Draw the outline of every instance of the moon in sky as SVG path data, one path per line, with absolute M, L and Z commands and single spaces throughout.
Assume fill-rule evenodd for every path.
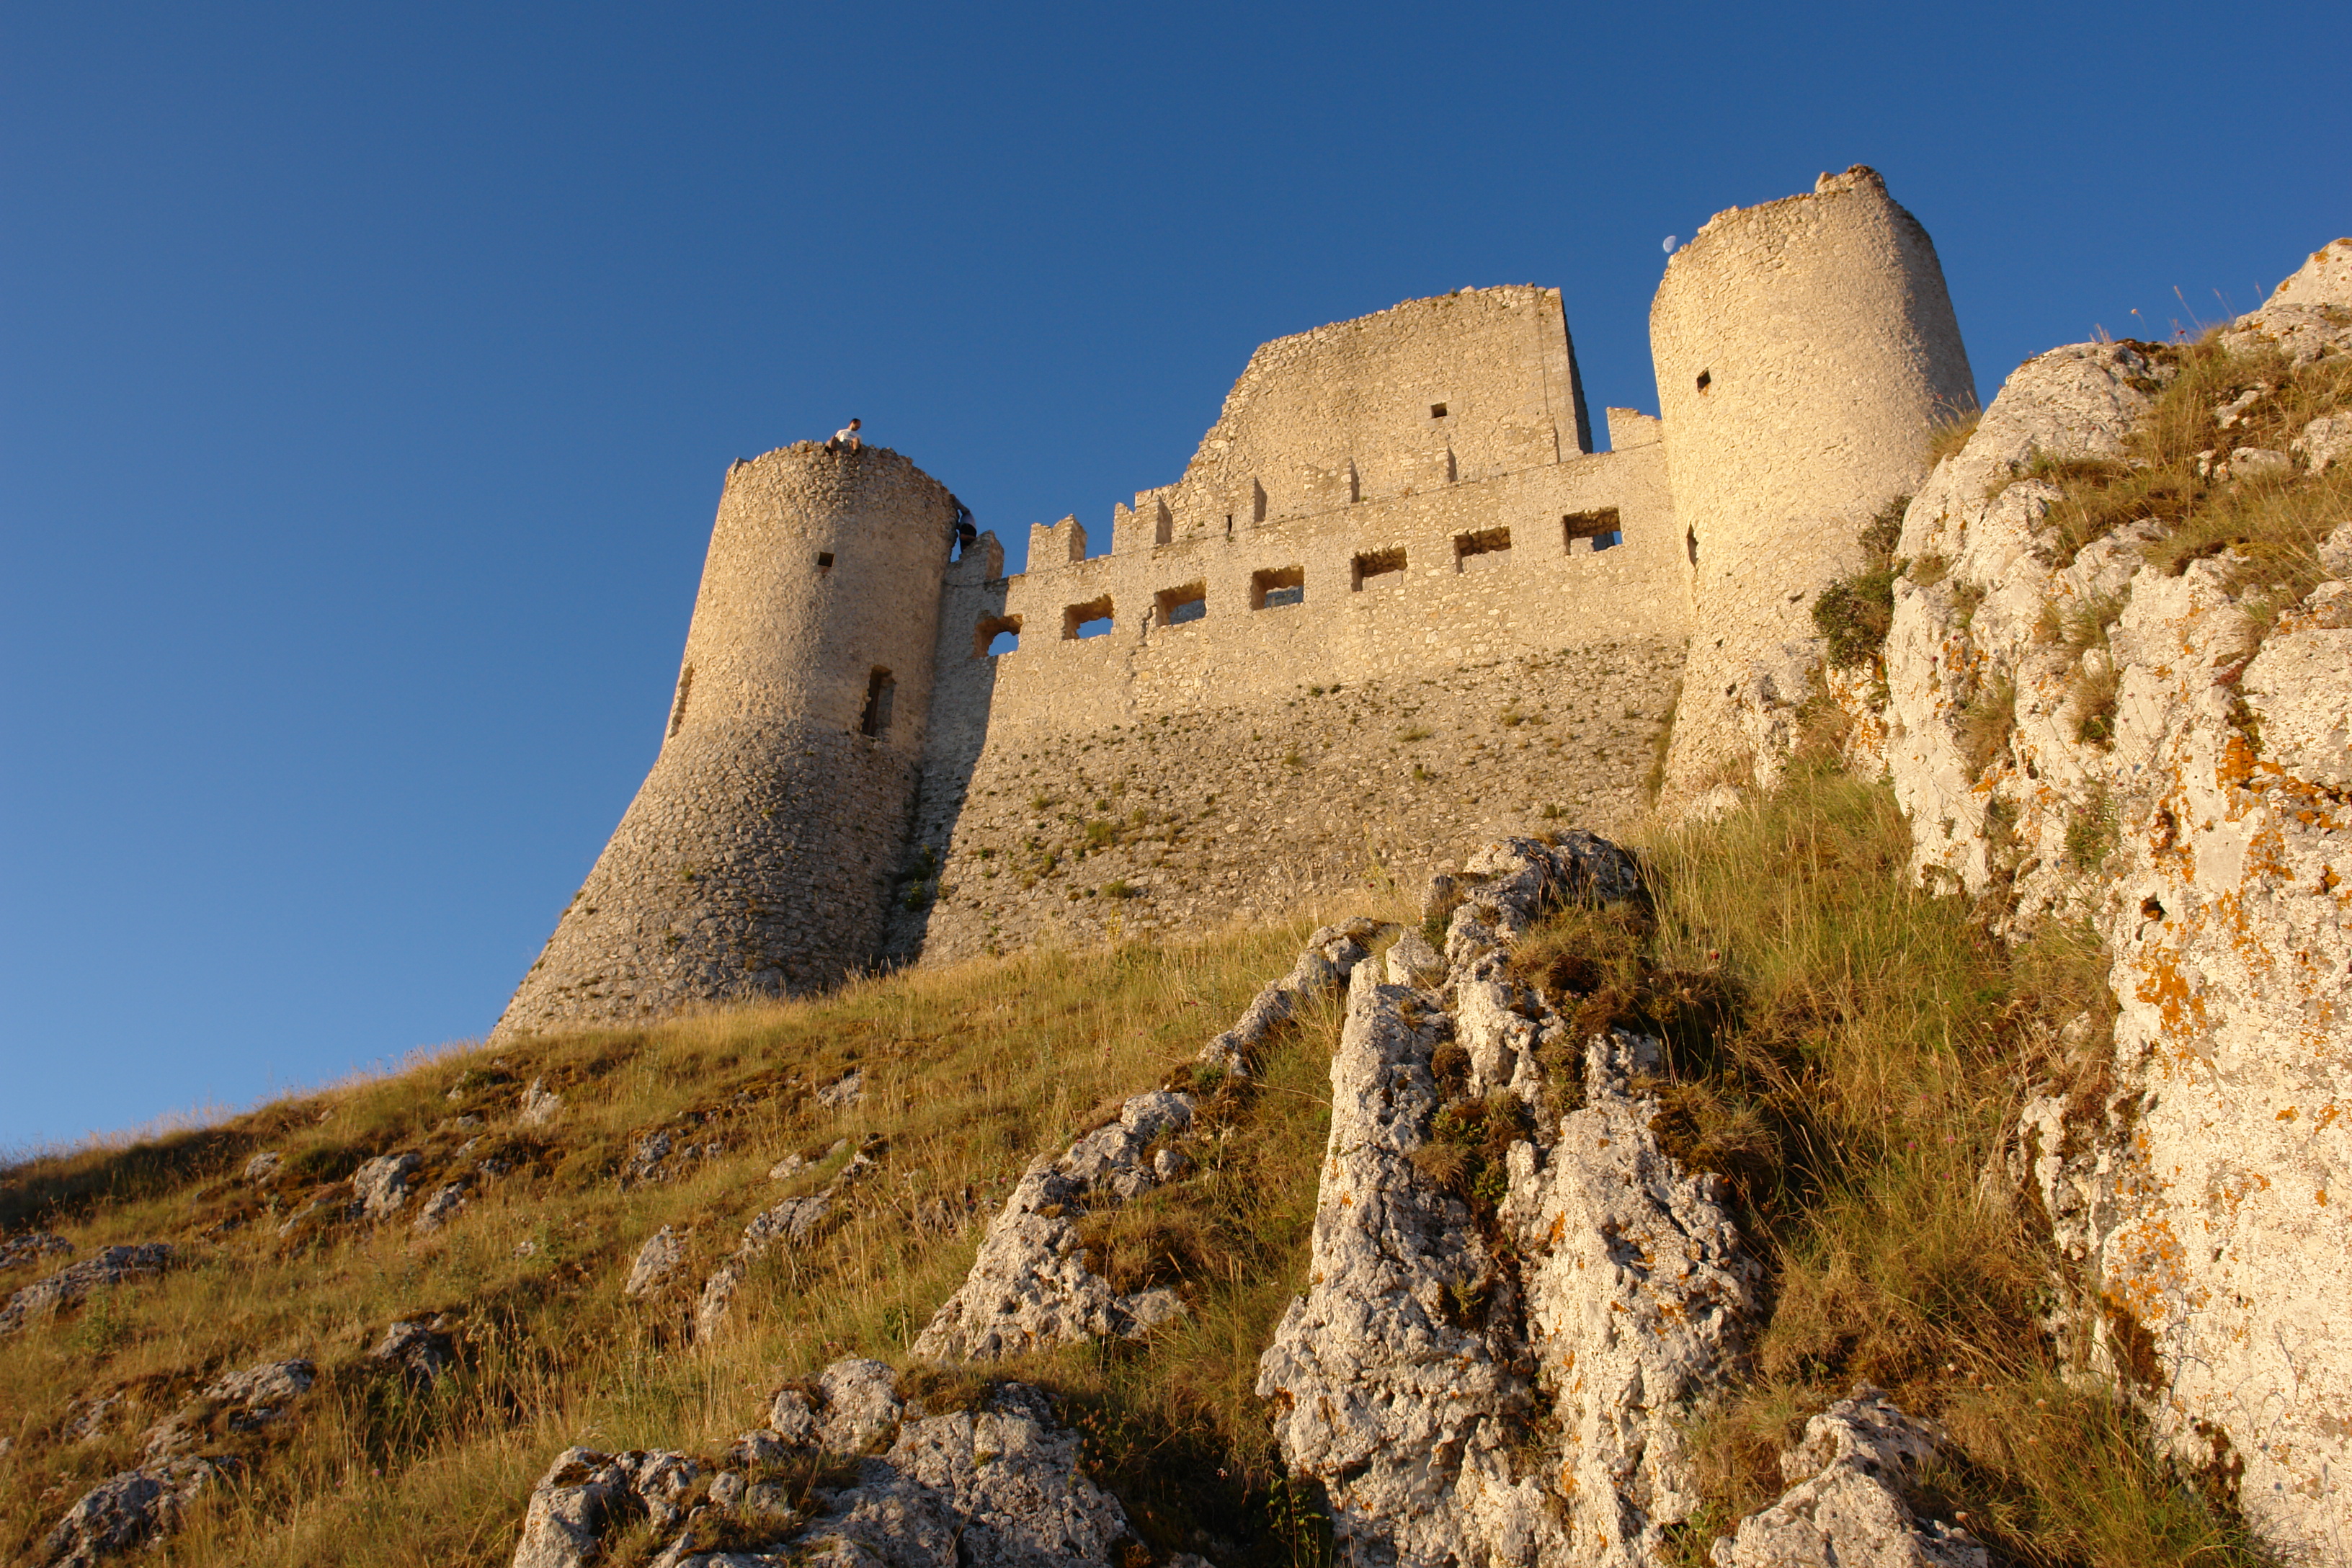
M 1678 243 L 1677 237 L 1670 235 L 1664 239 L 1662 247 L 1664 253 L 1671 255 L 1676 250 Z

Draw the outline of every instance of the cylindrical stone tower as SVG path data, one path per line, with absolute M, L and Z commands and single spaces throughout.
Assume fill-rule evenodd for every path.
M 1867 166 L 1820 177 L 1814 193 L 1716 215 L 1670 262 L 1652 308 L 1651 334 L 1670 482 L 1692 569 L 1694 635 L 1666 770 L 1670 790 L 1684 796 L 1722 782 L 1774 776 L 1818 653 L 1810 609 L 1822 586 L 1857 563 L 1859 531 L 1880 507 L 1917 487 L 1934 424 L 1974 411 L 1974 382 L 1930 237 Z
M 805 442 L 733 466 L 722 493 L 661 752 L 618 827 L 500 1019 L 493 1037 L 550 1027 L 649 1020 L 696 1004 L 804 991 L 836 982 L 877 955 L 889 881 L 903 850 L 923 747 L 941 587 L 956 508 L 947 489 L 892 450 L 834 451 Z

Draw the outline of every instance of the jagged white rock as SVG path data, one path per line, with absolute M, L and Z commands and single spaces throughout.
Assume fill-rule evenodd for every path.
M 2027 479 L 1986 500 L 1983 490 L 2035 449 L 2053 458 L 2120 451 L 2157 368 L 2124 345 L 2082 345 L 2030 362 L 2012 375 L 1969 446 L 1940 466 L 1906 516 L 1899 554 L 1945 556 L 1949 575 L 1930 588 L 1900 582 L 1885 658 L 1894 733 L 1887 760 L 1923 873 L 1973 893 L 2004 889 L 2011 930 L 2053 915 L 2091 920 L 2114 956 L 2107 984 L 2120 1005 L 2110 1058 L 2074 1092 L 2038 1095 L 2020 1117 L 2016 1159 L 2067 1261 L 2077 1310 L 2100 1330 L 2103 1359 L 2186 1455 L 2210 1463 L 2217 1441 L 2243 1467 L 2240 1495 L 2247 1519 L 2287 1552 L 2329 1552 L 2352 1530 L 2352 1334 L 2338 1305 L 2352 1290 L 2338 1209 L 2352 1175 L 2336 1113 L 2352 1094 L 2352 925 L 2345 884 L 2351 867 L 2352 534 L 2340 528 L 2318 551 L 2331 580 L 2278 613 L 2266 636 L 2231 593 L 2230 559 L 2191 561 L 2177 576 L 2145 561 L 2158 526 L 2127 527 L 2089 544 L 2066 566 L 2044 516 L 2055 491 Z M 2352 241 L 2336 241 L 2222 338 L 2224 346 L 2278 345 L 2298 363 L 2352 352 Z M 1961 744 L 1969 700 L 2006 683 L 2016 691 L 2016 729 L 1981 769 Z M 2086 677 L 2120 680 L 2107 743 L 2079 738 L 2075 693 Z M 2113 617 L 2106 647 L 2077 656 L 2035 629 L 2091 607 Z
M 119 1473 L 85 1493 L 44 1540 L 39 1561 L 48 1568 L 95 1568 L 101 1563 L 149 1546 L 175 1528 L 184 1507 L 212 1477 L 214 1468 L 201 1460 L 177 1460 Z
M 209 1416 L 223 1414 L 231 1432 L 253 1431 L 281 1419 L 316 1381 L 316 1364 L 304 1357 L 257 1365 L 224 1375 L 202 1390 L 196 1401 L 148 1430 L 142 1440 L 145 1456 L 151 1461 L 188 1456 L 202 1441 Z
M 1191 1163 L 1181 1152 L 1153 1145 L 1190 1127 L 1197 1102 L 1190 1093 L 1156 1090 L 1129 1098 L 1114 1121 L 1084 1135 L 1059 1156 L 1042 1157 L 1029 1168 L 989 1228 L 964 1284 L 934 1315 L 912 1348 L 918 1357 L 939 1361 L 997 1359 L 1076 1339 L 1109 1336 L 1139 1337 L 1181 1314 L 1184 1306 L 1174 1291 L 1157 1286 L 1122 1295 L 1087 1266 L 1077 1217 L 1129 1200 L 1188 1173 Z M 1255 1056 L 1272 1031 L 1314 1000 L 1339 989 L 1381 929 L 1378 921 L 1359 920 L 1313 931 L 1289 973 L 1262 987 L 1235 1025 L 1202 1047 L 1195 1066 L 1204 1072 L 1244 1079 L 1255 1069 Z
M 1320 928 L 1311 934 L 1294 966 L 1286 974 L 1263 987 L 1233 1026 L 1212 1040 L 1197 1056 L 1200 1066 L 1234 1076 L 1246 1076 L 1255 1069 L 1255 1054 L 1269 1034 L 1311 1000 L 1333 994 L 1345 984 L 1349 972 L 1369 953 L 1365 944 L 1374 940 L 1381 926 L 1376 921 L 1360 918 L 1339 926 Z
M 516 1120 L 519 1126 L 538 1127 L 551 1124 L 561 1112 L 562 1102 L 561 1094 L 545 1089 L 544 1078 L 534 1078 L 527 1087 L 520 1100 Z
M 688 1236 L 668 1225 L 664 1225 L 640 1247 L 622 1289 L 625 1297 L 640 1300 L 658 1290 L 685 1262 L 688 1253 Z
M 389 1218 L 405 1204 L 412 1179 L 422 1167 L 421 1158 L 412 1152 L 373 1158 L 362 1163 L 351 1179 L 354 1196 L 354 1216 L 367 1223 L 378 1223 Z
M 1307 1293 L 1289 1307 L 1262 1360 L 1257 1394 L 1277 1401 L 1276 1435 L 1286 1465 L 1325 1482 L 1345 1559 L 1371 1564 L 1565 1559 L 1567 1541 L 1546 1506 L 1541 1474 L 1515 1465 L 1513 1453 L 1537 1394 L 1507 1335 L 1496 1335 L 1466 1308 L 1503 1282 L 1466 1206 L 1421 1178 L 1410 1160 L 1441 1100 L 1428 1063 L 1440 1032 L 1404 1016 L 1409 990 L 1378 984 L 1360 967 L 1332 1068 L 1333 1112 L 1312 1241 Z
M 1932 1427 L 1900 1412 L 1877 1390 L 1864 1389 L 1809 1420 L 1801 1447 L 1781 1459 L 1784 1477 L 1796 1484 L 1775 1503 L 1741 1521 L 1734 1537 L 1717 1539 L 1711 1552 L 1717 1568 L 1987 1568 L 1986 1548 L 1958 1530 L 1915 1513 L 1905 1494 L 1917 1468 L 1935 1458 L 1938 1436 Z
M 2323 473 L 2338 462 L 2352 459 L 2352 415 L 2339 414 L 2317 417 L 2308 422 L 2290 445 L 2290 453 L 2303 458 L 2310 473 Z
M 1737 1352 L 1753 1281 L 1714 1181 L 1679 1170 L 1648 1131 L 1656 1105 L 1631 1092 L 1634 1075 L 1656 1069 L 1656 1045 L 1620 1032 L 1584 1042 L 1580 1108 L 1562 1110 L 1542 1065 L 1569 1044 L 1567 1023 L 1507 972 L 1508 942 L 1563 896 L 1600 901 L 1639 894 L 1637 868 L 1615 846 L 1579 834 L 1559 847 L 1510 839 L 1475 856 L 1438 905 L 1454 900 L 1442 984 L 1381 984 L 1369 964 L 1355 971 L 1333 1077 L 1333 1110 L 1305 1295 L 1286 1313 L 1261 1364 L 1259 1394 L 1281 1401 L 1276 1432 L 1287 1465 L 1323 1482 L 1350 1558 L 1367 1563 L 1634 1563 L 1654 1561 L 1664 1529 L 1696 1505 L 1676 1423 Z M 1467 1060 L 1461 1102 L 1513 1095 L 1531 1111 L 1530 1135 L 1509 1148 L 1507 1190 L 1492 1221 L 1517 1261 L 1497 1257 L 1465 1204 L 1434 1185 L 1414 1163 L 1444 1098 L 1431 1064 L 1449 1032 Z M 1428 959 L 1410 953 L 1391 973 L 1428 975 Z M 1557 1436 L 1537 1438 L 1547 1405 Z
M 110 1247 L 12 1293 L 0 1310 L 0 1337 L 18 1331 L 37 1319 L 45 1318 L 79 1303 L 91 1289 L 155 1276 L 173 1265 L 177 1256 L 171 1243 L 155 1243 Z
M 1057 1426 L 1043 1394 L 1017 1383 L 995 1389 L 984 1409 L 908 1421 L 883 1457 L 862 1467 L 856 1485 L 836 1495 L 793 1544 L 793 1562 L 843 1564 L 891 1563 L 918 1568 L 1085 1568 L 1111 1562 L 1114 1546 L 1130 1532 L 1123 1510 L 1083 1474 L 1077 1435 Z
M 1721 1179 L 1680 1168 L 1660 1147 L 1651 1127 L 1659 1109 L 1655 1100 L 1629 1091 L 1634 1078 L 1659 1070 L 1657 1041 L 1614 1031 L 1587 1043 L 1584 1106 L 1565 1115 L 1538 1170 L 1531 1147 L 1523 1164 L 1515 1150 L 1506 1215 L 1521 1242 L 1528 1331 L 1564 1439 L 1562 1460 L 1589 1514 L 1587 1525 L 1622 1562 L 1646 1562 L 1657 1554 L 1662 1526 L 1685 1517 L 1700 1504 L 1684 1451 L 1682 1427 L 1690 1409 L 1741 1348 L 1741 1330 L 1755 1307 L 1753 1268 L 1741 1251 Z M 1587 1548 L 1587 1560 L 1612 1560 Z
M 878 1136 L 869 1140 L 822 1189 L 813 1194 L 785 1199 L 757 1215 L 747 1226 L 736 1249 L 707 1279 L 697 1303 L 697 1333 L 706 1339 L 718 1332 L 731 1310 L 733 1300 L 751 1264 L 780 1244 L 804 1245 L 834 1213 L 848 1190 L 881 1170 L 877 1153 L 886 1142 Z
M 34 1231 L 0 1241 L 0 1269 L 37 1261 L 52 1254 L 71 1255 L 73 1245 L 65 1238 L 53 1233 Z
M 917 1358 L 937 1361 L 992 1360 L 1080 1338 L 1141 1334 L 1181 1310 L 1174 1293 L 1160 1288 L 1122 1295 L 1087 1267 L 1076 1218 L 1101 1205 L 1121 1203 L 1151 1188 L 1160 1181 L 1146 1153 L 1160 1138 L 1190 1127 L 1196 1104 L 1191 1095 L 1157 1090 L 1129 1098 L 1114 1121 L 1082 1137 L 1065 1152 L 1033 1163 L 987 1231 L 967 1279 L 930 1320 L 911 1349 Z
M 575 1446 L 560 1454 L 530 1494 L 512 1568 L 584 1568 L 602 1555 L 599 1536 L 631 1508 L 644 1508 L 659 1528 L 674 1528 L 687 1517 L 678 1499 L 701 1473 L 699 1466 L 687 1455 L 664 1451 L 632 1451 L 615 1456 Z
M 530 1498 L 514 1568 L 583 1568 L 600 1556 L 602 1536 L 635 1508 L 646 1508 L 661 1531 L 686 1529 L 655 1561 L 660 1568 L 772 1568 L 818 1563 L 885 1568 L 1108 1568 L 1131 1531 L 1122 1509 L 1083 1473 L 1077 1435 L 1058 1424 L 1045 1395 L 1018 1383 L 997 1386 L 978 1409 L 929 1415 L 900 1399 L 888 1367 L 869 1360 L 850 1360 L 825 1368 L 812 1388 L 788 1387 L 777 1395 L 769 1429 L 745 1436 L 703 1489 L 706 1502 L 688 1512 L 688 1489 L 706 1474 L 683 1454 L 612 1455 L 575 1447 L 558 1457 Z M 866 1454 L 850 1486 L 821 1492 L 810 1518 L 793 1517 L 782 1489 L 748 1479 L 741 1468 L 825 1454 L 846 1458 Z M 738 1521 L 737 1537 L 772 1527 L 774 1540 L 751 1551 L 696 1552 L 689 1542 L 711 1511 Z
M 466 1205 L 470 1194 L 467 1184 L 461 1181 L 445 1184 L 434 1191 L 422 1206 L 413 1227 L 419 1234 L 429 1234 L 439 1230 L 456 1217 Z

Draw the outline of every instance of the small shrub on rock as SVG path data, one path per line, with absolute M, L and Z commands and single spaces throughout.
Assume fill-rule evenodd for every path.
M 1861 667 L 1876 658 L 1891 626 L 1893 609 L 1893 584 L 1903 569 L 1893 554 L 1899 539 L 1903 515 L 1910 498 L 1905 495 L 1887 503 L 1863 530 L 1860 542 L 1865 558 L 1862 571 L 1832 583 L 1818 597 L 1811 612 L 1816 626 L 1827 642 L 1829 662 L 1840 668 Z

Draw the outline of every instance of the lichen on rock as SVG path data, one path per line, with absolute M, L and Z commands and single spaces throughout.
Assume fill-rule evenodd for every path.
M 2328 1551 L 2352 1531 L 2352 1341 L 2337 1305 L 2352 1289 L 2337 1210 L 2352 1178 L 2340 1115 L 2352 1095 L 2352 529 L 2339 528 L 2313 552 L 2322 580 L 2307 591 L 2258 584 L 2234 549 L 2159 555 L 2178 521 L 2129 520 L 2074 549 L 2055 512 L 2065 464 L 2124 454 L 2171 374 L 2137 347 L 2103 342 L 2044 353 L 2014 373 L 1965 449 L 1942 463 L 1906 515 L 1902 552 L 1938 563 L 1936 581 L 1901 583 L 1886 655 L 1892 783 L 1913 824 L 1915 866 L 1933 882 L 1981 899 L 1995 928 L 2018 937 L 2051 918 L 2088 922 L 2110 953 L 2115 1026 L 2077 1030 L 2077 1072 L 2027 1097 L 2012 1161 L 2063 1256 L 2072 1315 L 2094 1334 L 2094 1353 L 2189 1461 L 2235 1472 L 2246 1519 L 2284 1552 Z M 2286 378 L 2352 354 L 2352 241 L 2336 241 L 2200 354 L 2248 353 L 2264 378 L 2213 410 L 2201 485 L 2305 487 L 2335 450 L 2336 413 L 2306 421 L 2275 462 L 2228 434 Z
M 1356 969 L 1332 1076 L 1333 1109 L 1305 1295 L 1291 1305 L 1261 1363 L 1258 1393 L 1277 1402 L 1276 1436 L 1286 1464 L 1326 1488 L 1344 1551 L 1366 1563 L 1644 1563 L 1697 1500 L 1676 1433 L 1696 1399 L 1729 1369 L 1753 1302 L 1753 1274 L 1713 1179 L 1683 1172 L 1657 1143 L 1636 1078 L 1657 1068 L 1655 1042 L 1616 1030 L 1580 1042 L 1581 1096 L 1559 1095 L 1541 1065 L 1570 1042 L 1569 1023 L 1508 972 L 1509 944 L 1560 898 L 1602 902 L 1639 896 L 1638 870 L 1616 847 L 1580 834 L 1558 847 L 1510 839 L 1474 858 L 1448 928 L 1444 979 L 1430 988 L 1383 983 L 1369 964 Z M 1524 1117 L 1503 1161 L 1501 1192 L 1465 1195 L 1432 1175 L 1432 1130 L 1449 1109 Z M 1465 1058 L 1459 1084 L 1442 1082 L 1433 1058 L 1450 1041 Z
M 836 1362 L 808 1385 L 784 1388 L 774 1399 L 769 1427 L 746 1435 L 713 1463 L 670 1452 L 609 1454 L 577 1447 L 560 1454 L 530 1494 L 513 1568 L 585 1568 L 602 1556 L 604 1539 L 627 1520 L 643 1515 L 668 1543 L 654 1560 L 662 1568 L 779 1568 L 787 1563 L 929 1568 L 1110 1568 L 1133 1535 L 1120 1505 L 1093 1483 L 1080 1464 L 1078 1435 L 1060 1424 L 1044 1394 L 1022 1384 L 997 1384 L 972 1408 L 930 1414 L 902 1396 L 888 1367 L 868 1359 Z M 801 1493 L 765 1478 L 779 1471 L 840 1474 L 842 1481 Z

